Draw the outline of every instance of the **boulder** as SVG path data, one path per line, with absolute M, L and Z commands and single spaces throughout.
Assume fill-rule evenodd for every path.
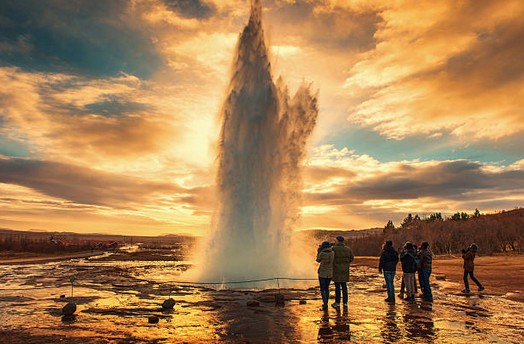
M 155 324 L 159 323 L 159 317 L 155 316 L 149 316 L 148 319 L 148 323 L 151 324 Z
M 61 312 L 63 316 L 64 315 L 70 315 L 74 314 L 77 308 L 76 304 L 72 302 L 69 302 L 63 307 Z
M 171 297 L 163 302 L 162 307 L 164 309 L 173 309 L 175 305 L 175 299 L 174 301 Z
M 302 305 L 307 304 L 307 301 L 305 300 L 300 300 L 299 303 L 300 304 Z

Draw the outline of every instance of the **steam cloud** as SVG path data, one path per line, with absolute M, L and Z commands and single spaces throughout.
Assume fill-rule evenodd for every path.
M 309 85 L 303 84 L 291 99 L 287 87 L 280 78 L 274 83 L 263 33 L 260 0 L 254 0 L 251 4 L 251 11 L 249 22 L 239 37 L 228 92 L 221 111 L 222 125 L 219 146 L 217 181 L 218 187 L 218 206 L 213 223 L 213 231 L 209 239 L 201 271 L 206 280 L 225 281 L 282 276 L 291 271 L 290 249 L 292 228 L 298 218 L 302 184 L 300 167 L 304 159 L 306 142 L 314 128 L 318 114 L 317 96 L 311 93 Z

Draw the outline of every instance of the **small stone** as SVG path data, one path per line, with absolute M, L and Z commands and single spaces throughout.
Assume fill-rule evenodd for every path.
M 435 276 L 436 280 L 446 280 L 446 275 L 437 275 Z
M 258 307 L 260 306 L 260 302 L 255 300 L 249 300 L 251 301 L 247 301 L 247 303 L 246 303 L 248 307 Z
M 66 296 L 67 295 L 64 294 L 60 295 L 60 298 L 65 298 Z
M 163 302 L 162 307 L 164 309 L 173 309 L 173 308 L 175 305 L 175 299 L 174 301 L 171 297 Z
M 148 323 L 152 324 L 156 324 L 159 323 L 159 318 L 156 316 L 149 316 L 148 319 Z
M 300 304 L 302 305 L 307 304 L 307 301 L 305 300 L 300 300 L 299 303 Z
M 62 315 L 71 315 L 74 313 L 75 313 L 77 307 L 75 303 L 69 302 L 62 308 Z
M 285 299 L 283 294 L 276 294 L 275 297 L 275 302 L 277 306 L 284 306 L 285 304 Z

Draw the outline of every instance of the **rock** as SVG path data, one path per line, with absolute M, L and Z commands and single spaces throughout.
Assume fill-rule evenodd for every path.
M 67 295 L 64 294 L 60 295 L 60 298 L 65 298 L 66 296 Z
M 437 275 L 435 276 L 436 280 L 446 280 L 446 275 Z
M 156 316 L 149 316 L 148 319 L 148 323 L 153 324 L 157 324 L 159 322 L 159 318 Z
M 248 307 L 258 307 L 260 306 L 260 302 L 255 300 L 249 300 L 251 301 L 247 301 L 247 303 L 246 303 Z
M 77 307 L 75 303 L 71 302 L 68 302 L 62 309 L 62 315 L 68 316 L 66 315 L 71 315 L 76 312 Z
M 307 304 L 307 301 L 305 300 L 300 300 L 299 303 L 300 304 L 302 305 Z
M 275 302 L 277 306 L 284 306 L 285 304 L 285 299 L 283 294 L 276 294 L 275 297 Z
M 164 309 L 173 309 L 173 308 L 175 305 L 175 299 L 174 301 L 171 297 L 163 302 L 162 307 Z

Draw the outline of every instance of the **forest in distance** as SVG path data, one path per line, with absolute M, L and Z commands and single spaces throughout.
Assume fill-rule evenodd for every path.
M 336 236 L 343 235 L 356 256 L 379 256 L 382 244 L 387 240 L 393 240 L 394 246 L 398 249 L 407 241 L 419 244 L 424 241 L 428 241 L 433 252 L 440 255 L 455 255 L 475 241 L 480 248 L 479 253 L 483 255 L 521 253 L 524 236 L 524 207 L 512 210 L 489 214 L 481 214 L 477 211 L 471 215 L 460 213 L 445 218 L 438 212 L 422 219 L 417 215 L 408 214 L 399 227 L 395 227 L 390 220 L 384 227 L 364 230 L 310 230 L 299 232 L 301 237 L 314 246 L 322 241 L 333 241 Z M 47 254 L 65 253 L 94 250 L 105 250 L 114 248 L 114 243 L 123 244 L 141 243 L 141 247 L 148 249 L 174 248 L 181 243 L 185 246 L 192 246 L 199 239 L 190 235 L 138 236 L 66 233 L 57 232 L 17 231 L 0 228 L 0 252 L 26 252 Z
M 433 254 L 444 255 L 455 255 L 460 254 L 462 249 L 466 248 L 472 243 L 476 243 L 479 247 L 479 254 L 486 255 L 516 253 L 521 253 L 524 236 L 524 208 L 518 208 L 513 210 L 490 214 L 481 214 L 477 209 L 471 216 L 462 212 L 449 217 L 443 218 L 440 213 L 435 213 L 426 218 L 421 218 L 417 215 L 408 214 L 399 227 L 395 227 L 390 220 L 381 232 L 365 237 L 348 238 L 348 244 L 352 249 L 355 255 L 368 256 L 380 256 L 381 246 L 385 240 L 393 240 L 395 248 L 400 249 L 407 240 L 418 245 L 425 241 L 429 242 Z

